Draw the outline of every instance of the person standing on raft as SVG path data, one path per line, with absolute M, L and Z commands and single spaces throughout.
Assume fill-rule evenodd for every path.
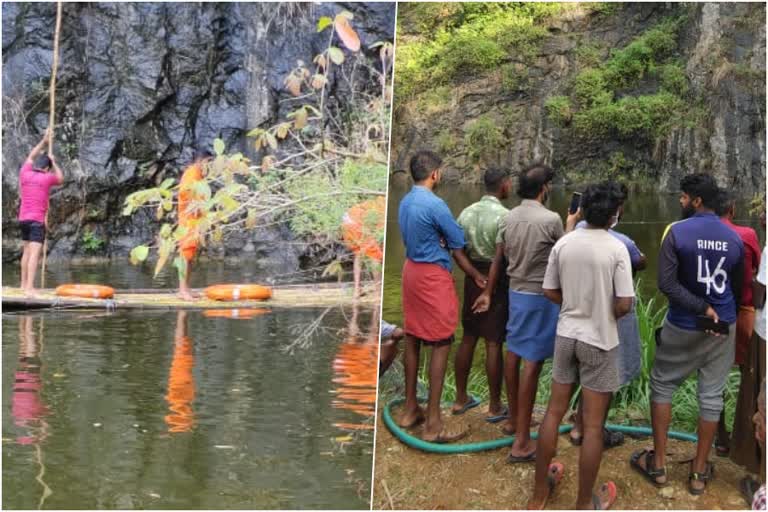
M 180 254 L 185 263 L 185 268 L 179 272 L 179 298 L 190 301 L 196 298 L 192 293 L 189 286 L 191 269 L 191 263 L 196 254 L 200 235 L 198 228 L 199 220 L 202 216 L 199 206 L 194 204 L 201 199 L 194 189 L 197 183 L 203 180 L 204 172 L 204 167 L 212 157 L 212 153 L 206 150 L 198 150 L 195 154 L 194 161 L 183 173 L 179 185 L 178 208 L 178 223 L 187 230 L 179 243 Z
M 46 234 L 50 189 L 55 186 L 60 186 L 65 180 L 62 172 L 55 162 L 52 154 L 41 154 L 43 146 L 49 141 L 49 131 L 47 130 L 38 144 L 31 150 L 19 172 L 20 205 L 18 219 L 21 231 L 23 246 L 23 253 L 21 261 L 21 288 L 27 296 L 33 296 L 35 292 L 34 287 L 37 267 Z
M 440 182 L 442 174 L 442 159 L 431 151 L 420 151 L 410 159 L 410 171 L 415 184 L 400 203 L 398 215 L 400 231 L 406 250 L 406 257 L 402 277 L 402 304 L 404 316 L 405 348 L 404 356 L 406 399 L 403 413 L 398 422 L 402 428 L 412 428 L 425 421 L 423 436 L 424 441 L 443 443 L 459 440 L 467 435 L 467 430 L 445 430 L 441 415 L 440 404 L 448 357 L 458 323 L 459 307 L 451 271 L 451 254 L 463 271 L 475 281 L 478 287 L 483 288 L 487 278 L 474 268 L 464 252 L 465 241 L 463 231 L 457 223 L 446 203 L 432 192 Z M 433 348 L 429 368 L 429 394 L 426 418 L 417 400 L 417 381 L 419 368 L 420 350 L 422 344 Z
M 353 205 L 345 214 L 342 220 L 342 235 L 347 246 L 354 254 L 353 270 L 354 282 L 354 295 L 355 299 L 359 298 L 363 259 L 367 257 L 376 262 L 377 266 L 373 272 L 375 282 L 379 284 L 381 276 L 380 264 L 383 260 L 383 255 L 381 239 L 384 231 L 386 203 L 384 195 Z

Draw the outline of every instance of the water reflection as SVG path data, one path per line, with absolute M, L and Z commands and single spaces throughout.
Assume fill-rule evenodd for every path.
M 371 322 L 365 333 L 361 332 L 358 326 L 358 309 L 355 305 L 347 328 L 348 334 L 339 347 L 333 362 L 334 376 L 334 392 L 336 397 L 332 402 L 333 408 L 355 412 L 360 418 L 358 422 L 335 422 L 335 426 L 344 430 L 370 430 L 374 428 L 373 418 L 375 411 L 377 384 L 378 354 L 378 312 L 371 315 Z
M 32 316 L 33 325 L 21 315 L 3 314 L 3 509 L 36 509 L 45 493 L 44 507 L 54 509 L 307 509 L 368 508 L 372 442 L 370 430 L 342 430 L 335 424 L 372 422 L 373 418 L 333 404 L 334 400 L 361 404 L 363 399 L 333 392 L 359 388 L 333 379 L 350 377 L 347 372 L 334 370 L 334 359 L 361 361 L 376 354 L 352 355 L 339 347 L 349 341 L 350 310 L 336 306 L 329 310 L 314 308 L 273 309 L 267 314 L 240 311 L 212 318 L 199 311 L 121 311 L 97 317 L 68 312 Z M 287 353 L 284 348 L 309 328 L 314 333 L 304 347 Z M 358 324 L 365 331 L 372 312 L 361 308 Z M 368 410 L 374 391 L 372 374 L 368 375 Z M 40 322 L 44 316 L 46 337 L 41 351 Z M 33 444 L 18 444 L 16 437 L 28 437 Z M 357 384 L 366 377 L 351 377 Z
M 20 318 L 19 327 L 19 359 L 14 381 L 12 397 L 12 413 L 15 425 L 25 430 L 26 435 L 21 435 L 16 438 L 16 442 L 20 444 L 34 444 L 43 440 L 46 432 L 44 418 L 49 413 L 41 394 L 42 389 L 40 349 L 34 334 L 33 321 L 31 316 L 26 315 Z M 40 322 L 42 337 L 42 318 Z
M 164 417 L 170 433 L 189 432 L 194 425 L 194 412 L 192 408 L 192 402 L 195 396 L 195 384 L 193 370 L 195 363 L 193 348 L 193 343 L 187 333 L 187 311 L 177 311 L 176 326 L 174 338 L 174 348 L 168 381 L 168 390 L 165 398 L 169 405 L 170 413 Z

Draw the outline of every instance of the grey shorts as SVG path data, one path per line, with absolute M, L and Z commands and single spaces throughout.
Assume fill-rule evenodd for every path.
M 596 392 L 614 392 L 620 388 L 619 373 L 618 346 L 608 351 L 602 350 L 594 346 L 572 338 L 557 335 L 555 341 L 554 356 L 552 372 L 552 379 L 561 384 L 573 384 L 579 381 L 583 387 Z
M 717 421 L 723 408 L 723 391 L 734 360 L 735 348 L 735 324 L 731 324 L 728 336 L 714 336 L 701 331 L 681 329 L 665 321 L 660 334 L 650 381 L 652 401 L 656 403 L 671 403 L 674 392 L 691 374 L 696 373 L 698 378 L 697 386 L 700 418 L 706 421 Z

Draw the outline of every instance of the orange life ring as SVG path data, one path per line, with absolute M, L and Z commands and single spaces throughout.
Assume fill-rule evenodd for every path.
M 55 294 L 58 296 L 65 296 L 87 298 L 98 298 L 103 299 L 112 298 L 114 295 L 114 289 L 108 286 L 85 284 L 65 284 L 58 286 L 55 290 Z
M 243 319 L 250 319 L 270 312 L 270 309 L 256 308 L 252 308 L 248 309 L 227 309 L 205 310 L 203 313 L 204 316 L 210 318 L 220 318 Z
M 216 285 L 208 287 L 204 290 L 205 296 L 212 300 L 225 301 L 256 300 L 265 300 L 272 297 L 272 289 L 261 285 L 245 284 L 228 284 L 226 285 Z

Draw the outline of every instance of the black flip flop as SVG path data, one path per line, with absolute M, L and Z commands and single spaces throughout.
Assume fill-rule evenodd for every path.
M 510 454 L 507 456 L 506 461 L 509 464 L 532 462 L 536 460 L 536 450 L 524 456 L 517 456 Z
M 480 405 L 481 403 L 479 399 L 471 395 L 468 402 L 463 405 L 460 409 L 452 411 L 452 415 L 459 415 L 463 414 L 469 410 Z
M 485 421 L 492 424 L 498 423 L 509 418 L 509 411 L 507 407 L 505 407 L 500 414 L 485 417 Z
M 604 449 L 610 449 L 622 445 L 624 442 L 624 437 L 623 433 L 614 431 L 604 428 L 603 431 L 603 439 Z M 568 436 L 570 443 L 574 446 L 581 446 L 583 442 L 583 436 L 575 437 L 569 434 Z

